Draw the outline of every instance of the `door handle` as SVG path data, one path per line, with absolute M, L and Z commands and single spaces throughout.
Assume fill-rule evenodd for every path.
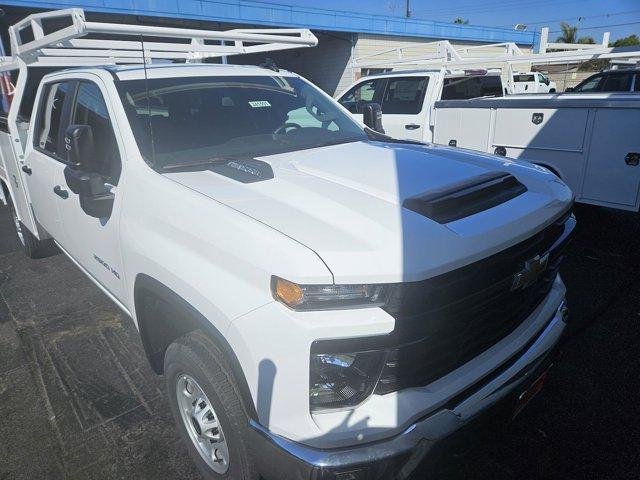
M 31 175 L 32 173 L 32 169 L 26 165 L 23 165 L 21 168 L 23 172 L 27 174 L 27 175 Z
M 405 129 L 410 130 L 414 130 L 420 128 L 420 125 L 416 124 L 407 124 L 406 126 L 405 124 Z
M 54 193 L 60 197 L 64 199 L 67 199 L 69 195 L 67 190 L 63 189 L 61 186 L 57 185 L 53 188 Z

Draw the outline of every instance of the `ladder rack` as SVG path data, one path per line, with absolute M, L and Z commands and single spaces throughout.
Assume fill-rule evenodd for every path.
M 604 33 L 602 44 L 580 44 L 548 43 L 549 28 L 544 27 L 541 34 L 540 47 L 538 53 L 525 53 L 514 43 L 502 43 L 456 48 L 448 41 L 438 41 L 431 44 L 436 49 L 434 53 L 420 56 L 415 58 L 407 58 L 404 53 L 411 48 L 424 48 L 424 45 L 419 45 L 395 48 L 354 59 L 353 64 L 354 68 L 388 67 L 416 65 L 434 68 L 464 68 L 472 65 L 493 64 L 501 64 L 511 70 L 514 65 L 522 64 L 539 65 L 574 63 L 589 60 L 638 57 L 640 53 L 640 47 L 635 46 L 613 48 L 608 46 L 609 38 L 609 33 Z M 498 48 L 503 49 L 503 53 L 495 56 L 483 55 L 483 50 Z M 395 60 L 376 60 L 375 57 L 395 53 Z
M 17 69 L 22 61 L 28 66 L 78 66 L 116 64 L 133 64 L 145 62 L 179 60 L 198 63 L 204 59 L 316 46 L 318 41 L 314 34 L 308 29 L 240 29 L 225 31 L 201 30 L 156 26 L 92 22 L 86 21 L 84 11 L 78 7 L 29 15 L 9 29 L 12 57 L 0 57 L 0 71 Z M 46 33 L 49 22 L 65 25 Z

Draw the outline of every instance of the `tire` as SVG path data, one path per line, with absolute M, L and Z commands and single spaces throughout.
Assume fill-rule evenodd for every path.
M 55 245 L 51 239 L 41 241 L 36 238 L 19 219 L 13 204 L 11 198 L 7 197 L 10 211 L 13 221 L 15 230 L 23 252 L 28 257 L 34 259 L 47 257 L 57 253 Z
M 250 446 L 248 440 L 249 418 L 241 397 L 240 390 L 222 351 L 202 331 L 197 330 L 182 337 L 168 347 L 164 358 L 165 387 L 172 413 L 180 434 L 191 456 L 205 479 L 210 480 L 255 480 L 259 479 L 250 451 Z M 225 447 L 220 440 L 226 442 Z

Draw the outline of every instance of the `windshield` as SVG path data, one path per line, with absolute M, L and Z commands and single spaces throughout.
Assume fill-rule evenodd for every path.
M 342 143 L 367 140 L 367 136 L 359 125 L 316 88 L 297 77 L 264 76 L 187 77 L 121 81 L 116 83 L 136 140 L 143 156 L 150 164 L 154 158 L 156 169 L 175 168 L 181 164 L 198 165 L 219 159 L 256 157 Z

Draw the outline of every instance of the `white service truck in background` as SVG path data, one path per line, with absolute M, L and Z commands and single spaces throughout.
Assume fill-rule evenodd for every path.
M 436 101 L 466 99 L 487 96 L 502 96 L 505 90 L 499 70 L 461 70 L 433 69 L 432 70 L 392 71 L 364 77 L 336 97 L 339 103 L 347 109 L 358 121 L 363 121 L 363 109 L 368 103 L 380 105 L 383 116 L 382 122 L 385 134 L 398 139 L 408 139 L 426 142 L 433 142 L 433 108 Z
M 547 76 L 540 72 L 527 72 L 521 73 L 517 72 L 512 74 L 513 82 L 513 91 L 508 93 L 514 94 L 533 93 L 557 93 L 557 88 L 556 83 L 550 80 Z
M 561 178 L 573 191 L 578 202 L 638 212 L 640 205 L 640 97 L 633 93 L 578 93 L 555 95 L 523 95 L 492 99 L 476 99 L 459 102 L 437 102 L 435 108 L 436 117 L 434 143 L 490 153 L 525 160 L 546 167 Z
M 554 175 L 532 164 L 466 151 L 394 140 L 361 126 L 339 104 L 295 73 L 251 66 L 189 64 L 67 67 L 76 60 L 91 64 L 90 53 L 134 64 L 140 41 L 83 39 L 87 33 L 115 34 L 145 33 L 156 40 L 145 43 L 145 56 L 164 59 L 182 52 L 189 59 L 250 48 L 266 33 L 200 31 L 87 22 L 81 9 L 56 13 L 71 17 L 72 27 L 49 35 L 34 27 L 35 40 L 21 42 L 20 31 L 54 13 L 30 16 L 11 31 L 15 56 L 0 68 L 21 70 L 10 110 L 0 135 L 3 193 L 10 204 L 24 252 L 35 258 L 54 243 L 137 325 L 152 368 L 164 376 L 168 400 L 179 432 L 204 478 L 246 480 L 381 478 L 396 472 L 406 476 L 442 442 L 499 407 L 517 413 L 542 384 L 566 325 L 565 289 L 557 270 L 574 228 L 571 190 Z M 275 46 L 315 42 L 304 31 L 289 43 L 279 36 Z M 66 67 L 39 76 L 39 58 L 44 65 Z M 162 36 L 189 40 L 184 44 L 158 42 Z M 236 45 L 214 45 L 204 41 L 222 38 Z

